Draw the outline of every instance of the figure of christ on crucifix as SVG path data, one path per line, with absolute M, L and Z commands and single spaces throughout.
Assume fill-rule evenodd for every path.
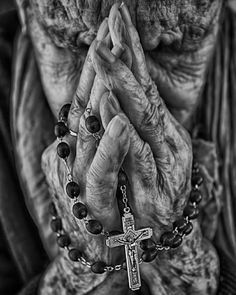
M 106 241 L 106 245 L 111 248 L 122 246 L 125 246 L 125 250 L 127 269 L 129 285 L 130 289 L 134 291 L 139 289 L 141 286 L 141 282 L 139 266 L 138 247 L 138 242 L 150 238 L 152 235 L 152 228 L 144 228 L 139 230 L 135 230 L 134 216 L 130 213 L 124 213 L 122 220 L 123 229 L 124 233 L 122 234 L 112 236 L 108 237 Z

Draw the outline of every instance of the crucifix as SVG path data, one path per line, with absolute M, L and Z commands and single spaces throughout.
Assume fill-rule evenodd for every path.
M 138 290 L 141 286 L 141 282 L 139 265 L 138 248 L 138 242 L 150 238 L 152 235 L 152 228 L 146 228 L 138 230 L 135 230 L 134 216 L 130 213 L 124 213 L 124 216 L 122 218 L 123 229 L 124 233 L 122 234 L 112 236 L 108 237 L 106 241 L 106 245 L 111 248 L 121 246 L 125 246 L 125 251 L 127 268 L 128 276 L 129 286 L 132 291 Z

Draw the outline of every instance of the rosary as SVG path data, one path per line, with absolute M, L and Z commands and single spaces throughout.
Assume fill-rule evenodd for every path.
M 114 265 L 107 265 L 104 261 L 89 262 L 81 251 L 71 246 L 71 240 L 68 234 L 64 231 L 61 218 L 58 215 L 54 203 L 50 204 L 49 210 L 52 215 L 51 228 L 57 235 L 57 242 L 60 248 L 65 248 L 68 252 L 68 257 L 74 262 L 80 262 L 84 265 L 90 268 L 92 272 L 98 274 L 115 271 L 126 270 L 128 275 L 129 286 L 132 291 L 140 289 L 141 285 L 140 268 L 139 264 L 151 262 L 157 257 L 158 251 L 168 250 L 176 248 L 181 245 L 183 238 L 191 233 L 193 228 L 191 221 L 199 216 L 199 212 L 198 205 L 201 201 L 202 197 L 199 188 L 203 181 L 203 179 L 199 173 L 199 167 L 197 163 L 193 163 L 192 180 L 192 188 L 188 203 L 183 212 L 183 216 L 178 220 L 173 223 L 173 230 L 162 234 L 158 244 L 152 238 L 152 228 L 135 229 L 135 220 L 128 203 L 127 192 L 127 185 L 128 181 L 125 173 L 121 167 L 118 177 L 118 186 L 122 196 L 123 208 L 122 224 L 123 226 L 123 233 L 108 233 L 104 231 L 101 223 L 97 220 L 87 218 L 88 212 L 87 206 L 79 201 L 80 188 L 78 184 L 73 181 L 73 176 L 67 162 L 70 151 L 69 145 L 63 141 L 63 137 L 68 133 L 73 136 L 78 135 L 67 127 L 67 119 L 70 108 L 70 104 L 64 105 L 59 113 L 59 120 L 55 127 L 55 134 L 60 142 L 57 147 L 57 155 L 64 160 L 68 175 L 67 179 L 66 190 L 68 197 L 74 201 L 72 208 L 72 213 L 76 218 L 84 221 L 87 231 L 93 235 L 103 234 L 106 238 L 106 245 L 111 248 L 125 246 L 125 261 L 120 264 Z M 89 114 L 86 119 L 85 124 L 88 131 L 95 139 L 98 145 L 100 138 L 99 132 L 102 126 L 96 116 L 91 115 L 89 110 Z M 138 246 L 144 251 L 139 259 Z

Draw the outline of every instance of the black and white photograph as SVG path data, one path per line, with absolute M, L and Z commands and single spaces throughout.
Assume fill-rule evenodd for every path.
M 236 0 L 0 0 L 0 295 L 236 295 Z

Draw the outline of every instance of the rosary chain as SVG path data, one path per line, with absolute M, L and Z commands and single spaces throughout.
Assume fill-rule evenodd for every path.
M 128 204 L 127 192 L 127 188 L 126 185 L 122 185 L 121 184 L 120 189 L 122 193 L 122 200 L 124 204 L 124 211 L 125 213 L 129 213 L 130 212 L 130 208 Z

